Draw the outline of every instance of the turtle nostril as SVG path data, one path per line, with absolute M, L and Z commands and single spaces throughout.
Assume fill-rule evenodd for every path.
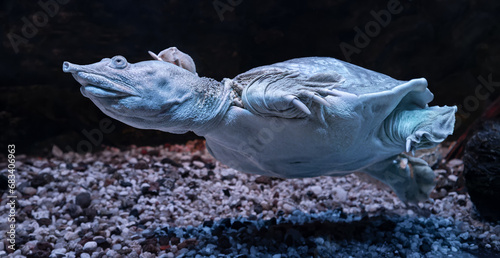
M 66 61 L 63 63 L 63 71 L 66 72 L 70 72 L 70 63 Z

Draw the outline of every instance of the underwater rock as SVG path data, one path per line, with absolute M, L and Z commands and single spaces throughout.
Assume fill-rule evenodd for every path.
M 472 201 L 481 215 L 485 218 L 493 221 L 500 220 L 500 206 L 497 204 L 500 199 L 500 119 L 486 121 L 482 124 L 481 128 L 476 131 L 468 142 L 465 148 L 464 159 L 464 170 L 468 191 Z

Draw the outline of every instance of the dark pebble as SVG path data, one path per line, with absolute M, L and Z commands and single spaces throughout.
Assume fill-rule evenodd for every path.
M 51 244 L 47 242 L 38 242 L 35 247 L 32 253 L 28 256 L 26 257 L 49 257 L 53 248 Z
M 97 214 L 97 210 L 92 207 L 88 207 L 90 208 L 87 208 L 83 210 L 83 214 L 88 220 L 89 221 L 95 220 L 93 219 L 95 218 Z
M 47 242 L 39 242 L 36 244 L 36 248 L 40 250 L 46 250 L 51 251 L 53 249 L 52 244 L 51 244 Z
M 187 183 L 187 186 L 191 189 L 195 189 L 199 187 L 199 184 L 195 181 L 191 181 Z
M 224 181 L 225 180 L 231 180 L 236 177 L 235 175 L 231 174 L 232 175 L 222 176 L 221 179 L 222 180 Z
M 82 208 L 79 206 L 75 204 L 69 204 L 67 210 L 69 214 L 72 218 L 76 218 L 80 216 L 83 212 Z
M 111 174 L 113 174 L 118 171 L 118 169 L 113 167 L 108 167 L 106 171 L 106 173 Z
M 158 238 L 158 242 L 160 246 L 165 246 L 169 245 L 169 241 L 170 239 L 166 236 L 161 236 Z
M 183 242 L 187 244 L 187 246 L 193 246 L 197 244 L 197 239 L 195 238 L 189 238 L 187 239 Z
M 235 221 L 231 226 L 232 229 L 238 230 L 244 227 L 245 227 L 247 226 L 243 223 L 239 221 Z
M 224 235 L 223 235 L 219 237 L 217 243 L 219 248 L 226 249 L 232 248 L 230 247 L 232 246 L 228 237 Z
M 153 217 L 147 217 L 145 218 L 140 220 L 139 223 L 142 224 L 146 224 L 148 222 L 152 222 L 156 219 Z
M 160 155 L 160 151 L 158 150 L 152 150 L 148 151 L 148 154 L 152 156 L 159 156 Z
M 140 161 L 134 165 L 134 168 L 137 169 L 147 169 L 149 168 L 149 164 L 147 164 L 147 163 L 143 161 Z
M 132 249 L 131 248 L 123 249 L 123 248 L 116 251 L 118 254 L 126 255 L 132 252 Z
M 100 236 L 95 236 L 93 240 L 97 243 L 99 247 L 100 247 L 104 250 L 105 250 L 111 247 L 111 243 L 107 241 L 104 237 Z
M 223 192 L 225 196 L 230 197 L 231 195 L 229 189 L 223 189 Z
M 215 227 L 212 231 L 212 235 L 217 236 L 221 236 L 223 234 L 224 230 L 224 226 L 218 225 L 220 226 Z
M 180 250 L 186 248 L 188 246 L 187 243 L 183 242 L 181 244 L 180 242 L 177 246 L 177 249 Z
M 65 193 L 67 190 L 67 186 L 57 186 L 57 191 L 60 193 Z
M 16 234 L 15 241 L 16 239 L 16 245 L 22 246 L 23 245 L 29 241 L 31 241 L 30 236 L 26 235 Z M 10 249 L 6 248 L 9 250 L 12 250 Z
M 262 205 L 261 205 L 257 203 L 257 204 L 254 205 L 254 212 L 257 214 L 261 214 L 263 212 L 263 208 Z
M 41 226 L 48 226 L 52 224 L 52 220 L 48 218 L 42 218 L 38 220 L 37 219 L 37 223 Z
M 208 220 L 203 222 L 203 227 L 206 227 L 211 228 L 214 224 L 213 220 Z
M 148 244 L 144 245 L 142 250 L 144 251 L 142 252 L 149 252 L 153 254 L 157 254 L 159 252 L 159 248 L 155 245 L 157 244 Z
M 121 233 L 121 230 L 117 227 L 110 232 L 112 235 L 121 235 L 122 231 Z
M 79 172 L 83 172 L 87 170 L 87 166 L 85 165 L 79 165 L 76 167 L 74 167 L 74 170 Z
M 249 216 L 248 219 L 249 220 L 250 220 L 254 221 L 258 219 L 259 218 L 255 215 L 253 214 Z
M 2 174 L 0 176 L 0 190 L 7 190 L 8 188 L 8 177 Z
M 147 229 L 143 231 L 142 232 L 142 236 L 146 238 L 152 238 L 155 234 L 155 232 L 151 230 Z
M 134 209 L 131 210 L 129 214 L 131 216 L 139 217 L 140 214 L 138 210 L 134 208 Z
M 164 164 L 169 164 L 175 167 L 182 167 L 182 165 L 176 162 L 169 158 L 165 158 L 161 160 L 161 163 Z
M 120 186 L 125 187 L 133 186 L 132 185 L 132 183 L 125 181 L 120 181 Z
M 310 198 L 315 198 L 316 196 L 310 189 L 308 192 L 307 190 L 306 196 Z
M 91 197 L 90 193 L 86 192 L 82 192 L 77 195 L 75 199 L 75 204 L 81 207 L 82 208 L 86 208 L 90 206 L 91 202 Z
M 106 239 L 102 236 L 96 236 L 93 238 L 93 242 L 94 240 L 98 245 L 106 241 Z
M 230 228 L 231 226 L 231 219 L 229 218 L 225 218 L 220 221 L 220 225 L 225 226 L 223 227 Z
M 172 237 L 170 240 L 171 244 L 174 245 L 178 245 L 180 242 L 180 238 L 176 237 Z
M 41 173 L 43 174 L 36 175 L 31 181 L 31 186 L 37 188 L 35 187 L 43 186 L 53 181 L 54 181 L 54 177 L 51 174 L 47 173 Z
M 255 181 L 256 183 L 263 184 L 271 185 L 272 184 L 272 180 L 271 177 L 265 176 L 260 176 L 255 179 Z
M 430 238 L 425 237 L 422 241 L 422 244 L 420 246 L 420 251 L 424 253 L 430 252 L 431 250 L 432 244 L 432 240 L 428 239 Z
M 51 251 L 44 250 L 40 250 L 36 248 L 35 248 L 32 253 L 25 257 L 30 258 L 47 257 L 49 257 L 51 253 Z
M 142 187 L 141 190 L 142 194 L 147 195 L 145 194 L 157 195 L 159 194 L 159 190 L 160 184 L 157 182 L 152 182 L 148 184 L 151 186 L 147 187 Z

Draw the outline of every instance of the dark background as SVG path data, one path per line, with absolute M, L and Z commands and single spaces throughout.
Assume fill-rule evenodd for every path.
M 500 86 L 489 92 L 482 88 L 481 94 L 489 94 L 488 99 L 477 99 L 476 87 L 481 83 L 478 77 L 500 82 L 500 1 L 463 0 L 421 1 L 360 1 L 342 0 L 320 1 L 253 1 L 249 0 L 161 1 L 95 1 L 57 0 L 27 1 L 3 0 L 0 7 L 2 45 L 0 49 L 0 103 L 1 145 L 16 144 L 18 153 L 42 153 L 50 150 L 54 143 L 64 150 L 97 150 L 102 144 L 123 147 L 131 144 L 148 145 L 181 142 L 197 137 L 193 134 L 175 135 L 161 132 L 135 129 L 113 120 L 111 132 L 99 130 L 99 122 L 106 118 L 91 102 L 80 94 L 79 85 L 71 76 L 60 71 L 64 60 L 79 64 L 89 64 L 114 55 L 124 55 L 130 63 L 150 59 L 147 50 L 158 52 L 173 45 L 194 58 L 199 75 L 217 79 L 230 78 L 253 67 L 304 56 L 327 56 L 349 61 L 357 65 L 401 79 L 424 77 L 429 81 L 429 87 L 436 97 L 431 105 L 461 105 L 460 121 L 454 137 L 464 130 L 499 95 Z M 348 56 L 343 53 L 340 46 L 342 42 L 355 47 L 356 29 L 366 32 L 366 26 L 377 22 L 372 13 L 387 12 L 389 2 L 400 3 L 402 11 L 392 15 L 387 25 L 380 28 L 359 51 Z M 88 130 L 94 139 L 89 139 L 82 130 Z

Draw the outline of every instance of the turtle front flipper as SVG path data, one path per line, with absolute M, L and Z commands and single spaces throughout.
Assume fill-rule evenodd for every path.
M 435 186 L 435 175 L 433 171 L 425 161 L 421 159 L 400 154 L 370 166 L 362 170 L 362 171 L 390 186 L 395 192 L 398 197 L 404 202 L 415 203 L 427 200 L 431 191 Z
M 242 90 L 242 98 L 243 106 L 255 114 L 263 116 L 273 116 L 287 118 L 303 118 L 311 115 L 313 107 L 332 106 L 326 97 L 330 96 L 356 97 L 356 95 L 338 91 L 332 88 L 337 84 L 342 82 L 342 77 L 334 72 L 317 74 L 306 78 L 297 71 L 290 71 L 279 69 L 275 70 L 255 76 L 251 82 Z

